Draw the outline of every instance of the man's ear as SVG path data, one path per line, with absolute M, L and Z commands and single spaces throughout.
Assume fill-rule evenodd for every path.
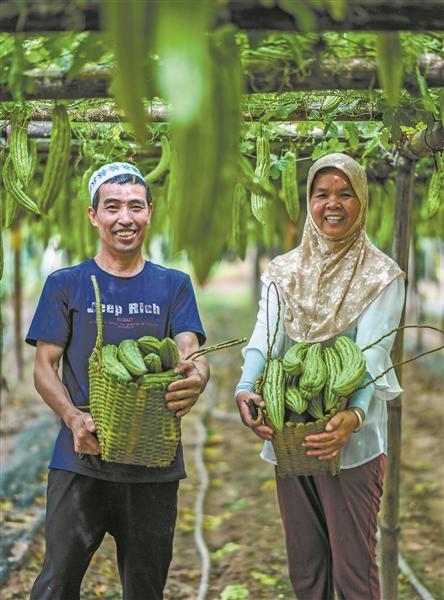
M 92 207 L 88 207 L 88 215 L 91 223 L 94 227 L 98 227 L 96 212 Z
M 148 205 L 148 215 L 149 215 L 148 219 L 148 223 L 152 223 L 151 222 L 153 211 L 153 204 L 151 201 Z

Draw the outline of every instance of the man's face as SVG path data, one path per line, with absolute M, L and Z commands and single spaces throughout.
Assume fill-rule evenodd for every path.
M 113 183 L 103 183 L 99 190 L 99 197 L 97 209 L 89 208 L 89 215 L 92 225 L 98 228 L 103 250 L 107 250 L 113 254 L 134 254 L 140 251 L 143 243 L 146 228 L 151 219 L 152 206 L 147 204 L 147 196 L 145 188 L 141 184 L 127 183 L 123 184 Z

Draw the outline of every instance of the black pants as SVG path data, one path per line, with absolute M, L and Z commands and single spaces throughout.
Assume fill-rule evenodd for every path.
M 177 508 L 178 481 L 159 483 L 117 483 L 100 480 L 61 470 L 50 470 L 48 481 L 47 507 L 45 532 L 46 550 L 43 568 L 32 588 L 30 600 L 79 600 L 81 582 L 93 555 L 100 545 L 107 531 L 115 538 L 118 564 L 124 600 L 161 600 L 172 556 L 172 547 Z

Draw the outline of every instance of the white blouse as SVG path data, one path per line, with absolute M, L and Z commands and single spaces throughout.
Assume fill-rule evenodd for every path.
M 369 387 L 373 392 L 370 396 L 368 388 L 353 395 L 350 404 L 363 407 L 366 414 L 366 418 L 360 430 L 352 435 L 341 451 L 341 468 L 352 468 L 367 462 L 387 451 L 387 411 L 386 402 L 398 396 L 402 392 L 393 369 Z M 346 335 L 355 341 L 359 347 L 363 348 L 398 326 L 404 304 L 405 288 L 403 276 L 399 276 L 389 284 L 371 304 L 339 335 Z M 242 391 L 252 391 L 257 378 L 264 370 L 267 353 L 267 291 L 270 280 L 263 274 L 262 279 L 263 287 L 256 324 L 252 336 L 242 352 L 244 359 L 242 375 L 236 390 L 235 395 Z M 392 366 L 390 355 L 395 337 L 393 333 L 365 352 L 368 373 L 373 379 Z M 272 357 L 281 356 L 294 342 L 285 334 L 284 323 L 285 306 L 281 303 L 280 316 L 275 344 L 272 349 Z M 270 344 L 276 327 L 278 313 L 278 299 L 272 286 L 269 295 L 269 318 Z M 271 442 L 265 441 L 261 456 L 265 460 L 276 465 L 276 459 Z M 333 345 L 336 336 L 326 341 L 322 345 Z

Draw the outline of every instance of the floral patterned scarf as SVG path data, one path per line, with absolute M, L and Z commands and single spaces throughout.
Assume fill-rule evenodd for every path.
M 289 337 L 296 341 L 303 340 L 314 342 L 328 339 L 340 333 L 361 314 L 386 286 L 403 273 L 394 261 L 374 246 L 367 237 L 365 230 L 368 202 L 368 187 L 365 171 L 353 158 L 341 153 L 332 153 L 314 162 L 309 172 L 307 182 L 307 217 L 300 246 L 274 259 L 268 266 L 266 273 L 277 286 L 286 307 L 285 318 L 285 328 Z M 318 171 L 329 167 L 339 169 L 347 176 L 360 203 L 360 212 L 351 229 L 341 238 L 333 238 L 324 234 L 316 225 L 311 215 L 309 204 L 312 184 Z

